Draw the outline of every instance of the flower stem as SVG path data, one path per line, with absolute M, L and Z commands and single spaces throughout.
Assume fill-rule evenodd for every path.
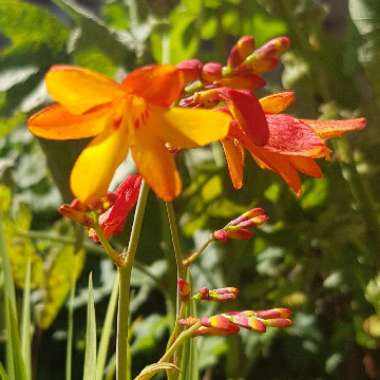
M 215 239 L 211 238 L 205 242 L 200 249 L 194 252 L 190 255 L 184 260 L 183 261 L 184 266 L 187 267 L 188 267 L 201 256 L 208 247 L 214 240 Z
M 159 363 L 165 362 L 169 362 L 176 351 L 181 347 L 185 340 L 192 336 L 193 332 L 197 330 L 201 325 L 201 322 L 197 322 L 197 323 L 182 332 L 161 358 L 159 361 Z
M 128 340 L 129 318 L 130 290 L 130 284 L 132 267 L 138 244 L 145 210 L 149 191 L 148 185 L 143 181 L 140 191 L 139 197 L 136 208 L 126 258 L 124 265 L 118 267 L 119 275 L 119 296 L 118 303 L 117 326 L 117 362 L 116 366 L 117 370 L 117 380 L 128 380 Z

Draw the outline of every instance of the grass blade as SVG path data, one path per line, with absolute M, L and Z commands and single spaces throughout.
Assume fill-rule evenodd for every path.
M 92 274 L 90 274 L 89 279 L 88 292 L 87 315 L 86 340 L 86 344 L 84 366 L 84 371 L 83 380 L 96 380 L 96 319 L 95 314 L 94 295 L 92 279 Z
M 3 380 L 9 380 L 9 378 L 1 362 L 0 363 L 0 379 Z
M 96 376 L 96 380 L 102 380 L 103 378 L 106 362 L 109 345 L 110 340 L 112 333 L 112 328 L 116 310 L 117 304 L 118 288 L 119 284 L 118 277 L 118 272 L 115 277 L 113 289 L 110 298 L 106 313 L 105 320 L 102 330 L 102 334 L 100 340 L 97 361 Z
M 17 380 L 29 380 L 26 370 L 25 362 L 22 353 L 19 334 L 16 317 L 10 300 L 7 297 L 5 301 L 6 315 L 6 341 L 7 347 L 10 346 L 9 351 L 11 351 L 11 356 L 14 379 Z M 7 371 L 10 375 L 10 379 L 12 379 L 11 372 Z
M 73 344 L 74 322 L 74 300 L 76 288 L 76 283 L 74 279 L 70 292 L 68 304 L 68 321 L 67 334 L 66 353 L 66 357 L 65 380 L 71 380 L 72 374 L 72 354 Z
M 31 307 L 30 303 L 31 285 L 31 257 L 29 257 L 27 261 L 27 266 L 25 276 L 23 298 L 21 333 L 21 344 L 23 357 L 25 362 L 27 377 L 31 379 L 31 332 L 32 328 L 31 323 Z

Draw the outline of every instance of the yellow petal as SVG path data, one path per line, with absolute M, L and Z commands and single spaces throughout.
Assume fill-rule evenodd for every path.
M 33 134 L 46 139 L 57 140 L 80 139 L 94 136 L 102 132 L 111 119 L 112 115 L 112 110 L 108 107 L 100 107 L 98 109 L 83 115 L 75 115 L 68 112 L 65 108 L 58 104 L 55 104 L 43 109 L 29 118 L 28 123 L 28 127 Z
M 172 155 L 165 147 L 164 142 L 150 133 L 150 131 L 143 127 L 135 130 L 133 141 L 131 145 L 131 149 L 134 160 L 139 172 L 158 196 L 166 201 L 171 201 L 181 192 L 181 180 L 178 172 L 176 168 L 174 159 Z
M 164 141 L 168 142 L 177 147 L 182 148 L 191 148 L 208 144 L 211 142 L 223 139 L 227 135 L 231 118 L 229 115 L 223 112 L 201 109 L 189 109 L 176 107 L 169 110 L 158 107 L 151 107 L 151 113 L 147 127 L 154 129 L 156 135 L 161 136 Z
M 82 151 L 73 168 L 70 179 L 72 192 L 83 203 L 88 204 L 97 200 L 101 197 L 106 194 L 107 190 L 115 171 L 119 165 L 126 156 L 128 150 L 127 135 L 127 131 L 123 126 L 116 129 L 109 127 L 98 136 Z
M 48 92 L 55 100 L 66 108 L 70 112 L 76 114 L 81 114 L 98 105 L 108 103 L 125 94 L 120 85 L 109 78 L 87 69 L 66 65 L 58 65 L 52 67 L 45 76 L 45 80 Z

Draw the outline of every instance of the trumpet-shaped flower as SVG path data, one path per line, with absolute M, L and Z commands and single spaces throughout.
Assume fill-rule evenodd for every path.
M 230 113 L 233 119 L 231 123 L 228 136 L 221 141 L 223 146 L 231 179 L 235 188 L 241 188 L 243 183 L 243 176 L 245 149 L 249 152 L 259 166 L 273 171 L 280 175 L 298 195 L 301 191 L 301 181 L 298 172 L 314 177 L 321 177 L 322 173 L 315 159 L 320 158 L 330 159 L 330 151 L 325 142 L 329 138 L 340 136 L 348 132 L 364 128 L 367 121 L 363 118 L 344 120 L 332 120 L 328 121 L 301 119 L 282 113 L 294 100 L 294 92 L 279 93 L 258 99 L 249 91 L 229 88 L 217 88 L 194 94 L 191 98 L 183 100 L 183 104 L 187 106 L 209 107 L 223 100 L 227 107 L 219 110 Z
M 73 193 L 82 203 L 87 204 L 94 202 L 106 193 L 114 172 L 130 150 L 139 172 L 158 195 L 165 200 L 171 200 L 181 192 L 181 181 L 172 154 L 166 149 L 166 144 L 182 148 L 191 148 L 207 144 L 226 136 L 230 119 L 227 115 L 210 110 L 170 107 L 178 98 L 184 87 L 183 73 L 172 65 L 150 65 L 133 71 L 119 84 L 104 76 L 86 69 L 72 66 L 59 65 L 51 68 L 45 78 L 48 93 L 58 102 L 33 115 L 28 122 L 28 127 L 36 135 L 43 138 L 56 140 L 77 139 L 94 137 L 81 153 L 72 169 L 70 181 Z

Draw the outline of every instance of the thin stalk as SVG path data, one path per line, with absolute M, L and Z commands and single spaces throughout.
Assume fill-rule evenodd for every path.
M 124 265 L 124 259 L 123 255 L 119 254 L 111 245 L 108 240 L 105 236 L 101 227 L 97 224 L 96 223 L 93 227 L 100 242 L 105 251 L 109 257 L 113 260 L 115 264 L 119 267 Z
M 143 181 L 140 191 L 139 197 L 136 208 L 126 258 L 124 265 L 118 267 L 119 277 L 119 295 L 118 304 L 117 327 L 117 365 L 116 363 L 117 380 L 128 380 L 128 354 L 128 340 L 129 318 L 130 290 L 130 284 L 132 268 L 140 236 L 141 229 L 146 206 L 149 190 L 149 188 L 145 181 Z
M 96 375 L 96 380 L 101 380 L 103 379 L 110 339 L 112 334 L 112 327 L 115 315 L 116 308 L 117 304 L 118 288 L 119 284 L 118 277 L 117 273 L 114 280 L 114 285 L 108 305 L 105 319 L 102 330 L 102 334 L 100 339 L 99 346 L 97 362 Z
M 23 303 L 22 310 L 22 323 L 21 336 L 22 352 L 24 359 L 28 378 L 31 378 L 31 314 L 30 305 L 31 283 L 31 257 L 28 257 L 27 261 L 24 285 Z
M 161 358 L 158 363 L 166 362 L 170 362 L 174 354 L 182 345 L 186 340 L 187 339 L 191 337 L 193 333 L 194 332 L 201 326 L 201 322 L 197 322 L 192 326 L 181 333 L 170 347 Z
M 196 251 L 186 258 L 183 262 L 186 268 L 187 267 L 188 267 L 201 256 L 208 247 L 214 240 L 215 239 L 211 238 L 205 242 L 201 247 L 200 249 Z
M 71 380 L 72 376 L 72 357 L 73 345 L 74 323 L 74 301 L 76 288 L 76 284 L 73 276 L 72 286 L 71 286 L 69 299 L 68 306 L 68 324 L 67 331 L 66 354 L 66 358 L 65 379 L 67 380 Z

